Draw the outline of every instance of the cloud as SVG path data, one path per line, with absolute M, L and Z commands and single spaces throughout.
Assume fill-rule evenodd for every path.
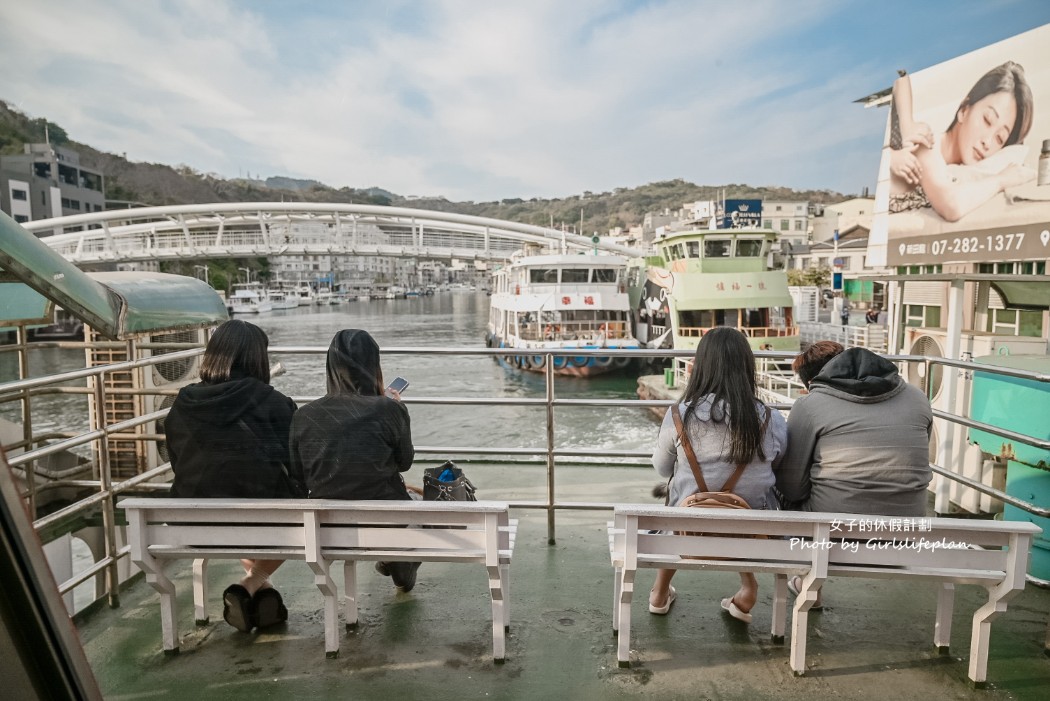
M 857 13 L 830 0 L 796 3 L 756 0 L 743 11 L 736 4 L 628 0 L 489 4 L 458 1 L 347 3 L 121 0 L 91 4 L 69 0 L 39 0 L 34 3 L 10 3 L 0 28 L 0 55 L 6 66 L 4 97 L 24 111 L 59 122 L 75 139 L 140 160 L 190 165 L 199 170 L 233 176 L 245 172 L 315 178 L 337 187 L 381 186 L 399 193 L 477 200 L 507 197 L 559 196 L 680 177 L 703 183 L 745 182 L 857 190 L 874 179 L 884 116 L 851 104 L 885 68 L 864 56 L 842 56 L 850 41 L 830 31 L 839 16 Z

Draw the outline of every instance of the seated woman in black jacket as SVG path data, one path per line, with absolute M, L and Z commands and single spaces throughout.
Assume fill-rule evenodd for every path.
M 288 468 L 288 439 L 295 403 L 269 385 L 268 337 L 260 328 L 244 321 L 230 320 L 219 326 L 212 335 L 201 361 L 200 382 L 181 389 L 163 425 L 174 478 L 170 496 L 186 498 L 289 498 L 306 496 L 303 487 L 290 478 Z M 238 583 L 230 585 L 223 594 L 225 620 L 240 631 L 248 632 L 254 627 L 263 628 L 287 620 L 287 610 L 279 593 L 268 580 L 282 560 L 242 560 L 246 575 Z
M 327 355 L 327 394 L 301 408 L 293 418 L 290 440 L 292 475 L 306 486 L 310 498 L 369 500 L 410 500 L 401 474 L 411 467 L 414 456 L 408 412 L 396 391 L 390 390 L 391 396 L 385 396 L 378 344 L 366 331 L 354 329 L 339 331 L 332 342 Z M 414 587 L 419 562 L 378 562 L 375 568 L 383 575 L 390 576 L 399 590 L 407 592 Z

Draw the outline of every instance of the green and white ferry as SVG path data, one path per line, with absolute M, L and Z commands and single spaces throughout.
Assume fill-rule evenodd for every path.
M 755 350 L 797 351 L 799 347 L 799 330 L 793 319 L 792 299 L 789 293 L 786 271 L 772 267 L 772 249 L 777 237 L 776 231 L 755 229 L 691 229 L 665 232 L 654 241 L 655 255 L 632 261 L 629 271 L 629 292 L 636 337 L 645 345 L 655 348 L 695 349 L 701 337 L 712 328 L 725 325 L 736 328 L 747 336 Z

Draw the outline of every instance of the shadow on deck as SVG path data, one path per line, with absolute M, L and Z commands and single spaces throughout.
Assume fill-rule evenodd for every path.
M 161 654 L 158 596 L 141 580 L 122 594 L 120 609 L 103 609 L 79 624 L 81 638 L 105 698 L 232 699 L 341 697 L 371 699 L 517 699 L 718 698 L 722 699 L 917 698 L 1043 699 L 1050 684 L 1050 660 L 1043 652 L 1050 592 L 1029 586 L 993 625 L 987 690 L 972 691 L 966 673 L 972 612 L 986 600 L 983 589 L 966 586 L 957 589 L 951 655 L 939 656 L 932 644 L 936 600 L 933 585 L 855 579 L 827 581 L 824 612 L 811 614 L 807 676 L 795 679 L 788 665 L 788 646 L 773 645 L 769 638 L 772 577 L 758 577 L 762 588 L 750 628 L 723 615 L 718 601 L 733 592 L 739 581 L 734 573 L 679 572 L 675 580 L 679 598 L 668 617 L 650 616 L 643 600 L 654 573 L 642 572 L 633 613 L 632 668 L 618 669 L 612 628 L 612 577 L 605 526 L 610 511 L 559 511 L 556 545 L 548 545 L 544 512 L 516 508 L 520 522 L 511 573 L 511 626 L 505 665 L 493 665 L 485 569 L 476 565 L 423 565 L 415 591 L 403 595 L 367 565 L 359 567 L 360 624 L 344 634 L 339 658 L 325 660 L 322 601 L 306 565 L 289 561 L 273 578 L 291 610 L 288 623 L 263 633 L 241 634 L 223 622 L 219 592 L 241 575 L 237 563 L 216 561 L 210 569 L 210 625 L 194 627 L 190 567 L 178 571 L 180 655 Z M 622 468 L 559 469 L 560 500 L 648 502 L 655 475 L 649 470 Z M 537 467 L 467 465 L 466 470 L 484 498 L 542 500 L 543 471 Z

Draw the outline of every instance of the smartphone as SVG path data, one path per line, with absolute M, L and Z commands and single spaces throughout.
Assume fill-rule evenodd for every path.
M 397 391 L 399 393 L 403 393 L 410 383 L 405 378 L 398 376 L 391 381 L 387 388 L 387 395 L 389 396 L 391 390 Z

